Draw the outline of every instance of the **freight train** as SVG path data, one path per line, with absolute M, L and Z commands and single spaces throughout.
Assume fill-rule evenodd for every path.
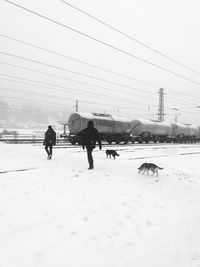
M 163 143 L 164 142 L 185 143 L 200 142 L 200 127 L 192 125 L 188 125 L 180 123 L 156 122 L 151 120 L 139 119 L 135 119 L 131 120 L 123 117 L 113 116 L 109 114 L 93 113 L 87 113 L 78 112 L 70 114 L 68 121 L 69 134 L 61 135 L 68 141 L 72 144 L 81 144 L 81 131 L 87 127 L 88 120 L 93 120 L 95 128 L 99 131 L 102 140 L 110 144 L 114 142 L 115 144 L 132 142 L 145 143 L 153 142 L 155 143 L 159 142 Z

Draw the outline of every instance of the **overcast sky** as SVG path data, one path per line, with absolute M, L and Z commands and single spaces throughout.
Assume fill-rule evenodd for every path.
M 15 110 L 23 105 L 39 106 L 43 110 L 67 110 L 71 113 L 75 111 L 75 101 L 79 100 L 79 110 L 86 112 L 105 112 L 131 118 L 145 118 L 156 119 L 158 111 L 158 88 L 165 88 L 165 121 L 174 121 L 176 111 L 179 122 L 200 124 L 200 96 L 200 65 L 199 60 L 200 34 L 199 36 L 200 20 L 199 14 L 200 6 L 199 0 L 100 0 L 65 0 L 70 4 L 95 17 L 157 51 L 166 55 L 188 67 L 183 67 L 117 32 L 89 17 L 59 0 L 10 0 L 15 3 L 36 13 L 46 17 L 46 19 L 13 5 L 6 1 L 0 0 L 0 100 L 6 100 Z

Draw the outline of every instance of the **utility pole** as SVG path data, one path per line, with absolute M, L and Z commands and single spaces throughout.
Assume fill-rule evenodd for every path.
M 76 100 L 75 109 L 76 112 L 78 112 L 78 100 Z
M 175 112 L 175 123 L 177 123 L 177 116 L 178 114 L 177 113 L 178 109 L 177 108 L 173 108 L 173 109 Z
M 164 89 L 162 88 L 160 88 L 158 94 L 159 92 L 159 98 L 158 113 L 158 121 L 162 122 L 163 120 L 164 122 L 164 114 L 165 116 L 164 111 L 164 94 L 165 96 Z

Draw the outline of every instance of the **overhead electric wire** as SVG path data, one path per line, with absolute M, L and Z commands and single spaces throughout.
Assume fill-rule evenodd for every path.
M 98 18 L 90 14 L 75 6 L 71 4 L 66 1 L 62 0 L 59 0 L 74 9 L 80 12 L 97 21 L 107 27 L 117 32 L 131 40 L 152 51 L 157 54 L 185 68 L 199 75 L 200 75 L 200 72 L 199 72 L 188 66 L 165 54 L 151 47 L 143 42 L 142 42 L 137 39 L 126 33 L 125 33 L 109 24 Z
M 79 91 L 81 90 L 75 89 L 74 89 L 63 86 L 48 83 L 32 80 L 23 78 L 18 76 L 14 76 L 2 74 L 0 74 L 0 79 L 2 79 L 8 81 L 14 82 L 22 84 L 27 84 L 32 86 L 36 86 L 36 85 L 39 87 L 46 88 L 49 90 L 54 90 L 54 92 L 56 87 L 57 92 L 58 91 L 62 91 L 61 92 L 67 93 L 66 90 L 62 90 L 64 89 L 68 89 L 73 91 Z M 90 97 L 93 97 L 93 95 L 97 95 L 102 97 L 111 98 L 113 101 L 113 98 L 115 98 L 121 101 L 121 100 L 125 100 L 126 101 L 130 104 L 136 103 L 136 105 L 143 104 L 149 105 L 148 104 L 148 103 L 137 101 L 136 102 L 133 100 L 127 99 L 123 99 L 111 96 L 110 96 L 88 92 Z M 20 79 L 24 81 L 28 81 L 37 84 L 31 84 L 27 82 L 23 82 L 9 79 L 5 78 L 2 78 L 1 76 L 14 78 L 15 79 Z M 79 94 L 85 96 L 85 93 L 81 91 L 81 93 L 79 92 Z M 38 84 L 42 84 L 42 86 L 39 86 L 38 85 Z M 156 106 L 158 105 L 153 105 L 152 103 L 152 106 Z M 54 88 L 49 88 L 49 86 L 52 87 Z M 62 89 L 57 89 L 58 88 L 64 88 Z M 16 90 L 18 90 L 17 88 Z
M 34 102 L 45 104 L 47 106 L 57 106 L 62 107 L 60 106 L 65 106 L 67 105 L 65 104 L 57 103 L 53 102 L 41 101 L 40 99 L 38 102 L 37 98 L 35 101 L 33 101 L 33 99 L 21 97 L 8 96 L 4 96 L 5 98 L 16 99 L 24 101 Z M 94 102 L 81 100 L 81 102 L 94 105 L 93 104 L 101 106 L 110 106 L 112 107 L 125 109 L 132 110 L 132 113 L 133 111 L 135 115 L 136 114 L 134 110 L 138 111 L 144 111 L 143 109 L 139 109 L 134 107 L 134 109 L 132 108 L 133 107 L 129 108 L 122 106 L 117 105 L 117 106 L 107 104 L 95 103 Z M 184 111 L 184 109 L 180 108 L 179 110 L 183 113 L 197 114 L 195 112 L 191 112 L 187 110 L 188 111 Z M 68 98 L 65 100 L 71 100 L 75 101 L 75 99 Z M 172 110 L 172 108 L 167 108 L 164 110 Z M 4 88 L 6 89 L 10 89 L 14 91 L 14 89 L 8 88 Z M 66 106 L 68 107 L 70 106 L 68 105 Z M 1 86 L 0 89 L 2 88 Z M 169 115 L 168 113 L 167 115 Z M 71 106 L 72 108 L 72 105 Z
M 27 109 L 25 109 L 24 105 L 21 109 L 19 108 L 9 108 L 11 107 L 8 108 L 9 112 L 11 111 L 12 113 L 12 111 L 16 112 L 20 112 L 20 113 L 25 111 L 28 110 L 26 111 L 31 111 L 31 113 L 37 113 L 41 114 L 41 112 L 43 116 L 43 114 L 46 115 L 48 114 L 44 111 L 39 110 L 37 109 L 38 110 L 32 109 L 25 108 Z M 5 108 L 0 108 L 0 110 L 4 111 L 8 111 L 4 109 Z M 69 109 L 70 111 L 72 110 L 70 109 Z
M 134 111 L 133 110 L 133 108 L 131 107 L 123 106 L 117 105 L 117 106 L 109 104 L 103 103 L 92 102 L 90 101 L 81 100 L 81 102 L 88 104 L 96 105 L 101 106 L 107 106 L 111 107 L 125 109 Z M 33 102 L 33 99 L 25 98 L 17 97 L 7 96 L 3 96 L 6 98 L 10 98 L 24 100 Z M 73 98 L 75 99 L 68 98 L 68 100 L 72 100 L 74 101 L 77 99 Z M 52 105 L 56 105 L 58 106 L 62 104 L 58 104 L 52 103 Z M 64 103 L 62 106 L 66 106 Z M 41 102 L 43 101 L 38 101 L 40 102 Z M 37 101 L 39 100 L 35 100 Z
M 96 87 L 104 89 L 111 91 L 118 92 L 124 94 L 126 94 L 125 93 L 117 89 L 114 89 L 97 85 L 84 82 L 79 81 L 72 79 L 48 73 L 40 71 L 34 69 L 21 66 L 14 64 L 9 63 L 0 61 L 0 64 L 4 64 L 5 65 L 10 66 L 21 69 L 30 71 L 41 74 L 62 79 L 74 82 L 82 84 L 87 85 L 94 87 Z M 180 101 L 182 102 L 188 103 L 190 103 L 183 100 Z M 134 96 L 136 96 L 140 97 L 140 95 L 136 95 L 134 92 Z M 154 99 L 154 97 L 150 97 L 150 95 L 148 98 Z M 196 97 L 189 96 L 191 97 L 196 99 Z M 75 90 L 77 91 L 77 89 L 72 89 Z M 139 87 L 138 90 L 140 91 Z M 147 93 L 151 94 L 150 92 Z M 173 95 L 172 92 L 171 94 Z M 180 100 L 180 98 L 178 99 Z
M 166 68 L 151 62 L 146 60 L 131 53 L 119 48 L 112 45 L 106 42 L 96 38 L 90 35 L 84 33 L 78 30 L 64 24 L 48 17 L 38 13 L 23 6 L 19 5 L 18 4 L 8 0 L 4 0 L 4 1 L 21 9 L 40 17 L 58 25 L 64 28 L 74 32 L 80 35 L 90 39 L 99 43 L 115 50 L 119 52 L 127 55 L 140 61 L 167 72 L 176 76 L 183 79 L 198 85 L 200 85 L 200 83 L 195 81 L 191 79 L 181 75 Z
M 184 103 L 191 105 L 192 105 L 196 104 L 194 102 L 190 102 L 186 100 L 186 101 L 179 98 L 178 99 L 170 96 L 168 95 L 166 95 L 165 98 L 165 103 L 167 98 L 168 100 L 168 98 L 172 100 L 177 102 L 178 103 L 182 102 L 181 103 L 181 104 Z
M 59 107 L 64 106 L 66 106 L 66 104 L 64 104 L 58 103 L 60 104 L 53 102 L 49 102 L 38 100 L 36 98 L 35 102 L 33 99 L 21 97 L 8 96 L 4 96 L 4 98 L 18 99 L 19 100 L 31 102 L 33 103 L 34 102 L 45 104 L 47 106 L 61 106 Z M 75 101 L 75 99 L 72 100 Z M 71 100 L 73 99 L 68 99 Z
M 54 90 L 55 93 L 55 87 L 57 92 L 58 91 L 59 91 L 63 93 L 68 93 L 67 89 L 68 90 L 70 90 L 74 92 L 79 92 L 78 95 L 88 96 L 91 97 L 96 96 L 105 98 L 109 98 L 119 100 L 114 102 L 116 102 L 120 101 L 121 103 L 123 100 L 128 102 L 130 104 L 136 103 L 137 104 L 147 104 L 149 103 L 142 102 L 136 101 L 138 102 L 133 101 L 133 100 L 121 98 L 95 93 L 90 92 L 86 91 L 82 91 L 80 90 L 58 85 L 41 82 L 25 79 L 25 80 L 33 82 L 37 84 L 37 85 L 19 81 L 7 79 L 2 79 L 7 81 L 16 82 L 22 84 L 28 84 L 26 85 L 36 86 L 41 88 L 45 88 L 49 90 Z M 27 93 L 40 95 L 47 96 L 62 98 L 63 97 L 53 95 L 37 93 L 35 92 L 25 92 Z M 19 89 L 16 89 L 16 91 L 19 91 Z M 42 84 L 42 86 L 38 85 L 39 84 Z M 157 105 L 153 105 L 151 106 L 155 106 Z M 2 77 L 0 77 L 1 80 L 2 78 Z M 20 79 L 20 77 L 17 78 Z M 47 86 L 44 85 L 46 84 Z M 59 89 L 62 88 L 64 89 Z M 7 89 L 9 89 L 8 87 Z M 1 76 L 1 73 L 0 75 Z
M 148 82 L 138 79 L 122 74 L 105 68 L 91 64 L 87 62 L 76 59 L 77 58 L 70 57 L 60 53 L 35 45 L 28 42 L 23 41 L 0 33 L 0 37 L 1 37 L 14 41 L 18 42 L 23 44 L 34 48 L 39 49 L 42 51 L 44 51 L 67 59 L 93 68 L 98 69 L 105 72 L 113 74 L 117 76 L 125 78 L 130 80 L 139 82 L 154 87 L 162 87 L 164 86 Z M 172 89 L 164 87 L 167 89 L 177 93 L 181 93 Z M 56 75 L 53 76 L 57 77 Z M 90 85 L 89 83 L 88 85 Z M 98 87 L 100 87 L 99 85 Z M 102 88 L 104 88 L 103 86 Z
M 8 56 L 17 58 L 25 60 L 31 62 L 46 66 L 56 69 L 75 74 L 76 75 L 82 76 L 84 77 L 94 79 L 103 82 L 126 88 L 133 89 L 138 91 L 143 92 L 150 94 L 152 94 L 149 91 L 130 86 L 115 82 L 101 78 L 91 75 L 85 74 L 68 69 L 60 67 L 50 64 L 42 62 L 25 57 L 23 57 L 9 53 L 1 51 L 0 50 L 0 54 L 6 55 Z
M 51 76 L 58 78 L 66 79 L 72 81 L 70 79 L 63 77 L 55 75 L 50 74 L 45 72 L 42 72 L 37 70 L 24 67 L 14 64 L 12 64 L 0 61 L 0 64 L 2 64 L 10 66 L 17 68 L 34 72 Z M 46 84 L 44 85 L 59 87 L 71 90 L 82 92 L 82 91 L 77 89 L 66 87 L 61 87 L 61 86 L 56 84 L 52 84 L 40 82 L 33 80 L 28 80 L 30 82 L 36 82 L 42 84 Z M 119 92 L 125 94 L 125 93 L 119 90 L 114 89 L 110 88 L 100 87 L 110 91 Z M 17 76 L 13 76 L 9 75 L 9 77 L 20 79 L 22 79 L 24 80 L 24 78 Z M 183 102 L 189 104 L 193 104 L 195 103 L 188 102 L 184 100 L 181 100 L 181 102 Z M 136 96 L 140 97 L 144 97 L 142 95 L 138 95 L 134 93 L 134 97 Z M 95 95 L 104 96 L 109 97 L 109 96 L 93 93 Z M 97 85 L 89 84 L 89 85 L 94 87 Z M 156 100 L 152 97 L 149 97 L 148 95 L 148 99 L 150 98 L 154 100 Z M 120 99 L 113 96 L 111 97 L 113 98 Z M 90 93 L 89 91 L 85 91 L 83 92 Z M 176 98 L 172 98 L 170 99 L 177 100 Z M 76 83 L 76 80 L 73 80 L 72 79 L 73 83 L 75 81 Z M 166 96 L 169 98 L 170 98 L 168 95 Z M 59 91 L 63 91 L 65 90 L 61 90 Z M 125 99 L 123 98 L 123 100 L 127 100 Z M 78 82 L 81 83 L 83 82 Z M 88 85 L 87 82 L 86 84 Z M 6 76 L 8 76 L 7 74 Z M 83 84 L 85 84 L 84 82 Z M 98 85 L 97 87 L 99 87 Z M 26 80 L 28 79 L 25 79 Z M 126 94 L 127 96 L 127 93 Z M 180 97 L 179 99 L 180 100 Z
M 49 74 L 45 72 L 41 72 L 33 69 L 28 68 L 13 64 L 2 62 L 0 61 L 1 64 L 3 64 L 14 67 L 26 70 L 51 76 L 55 76 L 55 75 Z M 38 83 L 43 84 L 43 88 L 45 84 L 46 85 L 50 86 L 59 87 L 67 89 L 81 92 L 81 90 L 76 89 L 67 87 L 63 87 L 59 85 L 55 84 L 52 84 L 40 82 L 33 80 L 28 80 L 30 82 Z M 23 77 L 7 75 L 6 76 L 19 79 L 27 80 L 28 79 L 21 78 Z M 120 91 L 115 89 L 107 88 L 103 88 L 105 89 L 116 92 L 117 91 L 121 93 L 123 93 Z M 193 104 L 191 105 L 195 104 L 193 103 L 183 100 L 180 101 L 189 104 Z M 177 99 L 173 97 L 173 98 L 171 97 L 172 100 L 177 101 L 180 100 L 180 98 L 177 100 Z M 65 77 L 56 76 L 57 77 L 65 79 Z M 142 97 L 142 96 L 134 94 L 134 96 Z M 85 91 L 86 93 L 90 93 L 91 92 Z M 166 96 L 169 98 L 171 98 L 168 95 Z M 155 99 L 152 97 L 147 97 L 150 98 Z M 113 96 L 112 98 L 117 98 Z M 67 80 L 69 79 L 67 78 L 66 78 Z M 94 86 L 96 85 L 91 85 Z M 65 90 L 60 90 L 63 91 Z M 127 99 L 122 99 L 125 100 Z M 96 93 L 95 95 L 97 95 Z M 99 93 L 98 95 L 100 95 Z M 117 99 L 119 99 L 118 97 Z
M 23 78 L 18 76 L 14 76 L 1 74 L 0 75 L 1 76 L 11 77 L 15 79 L 20 79 L 24 81 L 30 81 L 28 82 L 24 82 L 16 80 L 13 80 L 5 78 L 0 77 L 0 79 L 1 79 L 12 82 L 29 85 L 31 86 L 35 86 L 48 89 L 49 90 L 54 90 L 55 92 L 55 87 L 57 91 L 61 91 L 62 92 L 67 93 L 66 90 L 61 89 L 57 89 L 57 87 L 67 89 L 69 89 L 66 87 L 53 84 L 46 83 L 33 80 Z M 33 92 L 27 92 L 25 93 L 44 95 L 42 96 L 47 96 L 54 97 L 53 95 L 37 93 Z M 146 104 L 148 107 L 149 105 L 150 104 L 148 103 L 138 101 L 137 100 L 136 105 Z M 129 103 L 130 104 L 134 104 L 135 106 L 135 101 L 131 100 L 127 100 Z M 157 105 L 152 104 L 149 106 L 154 107 L 157 107 Z M 168 109 L 172 109 L 167 106 L 164 108 Z M 178 102 L 177 100 L 172 98 L 173 101 Z M 14 91 L 22 91 L 22 90 L 17 89 Z M 36 85 L 34 84 L 28 83 L 31 82 L 36 83 Z M 135 108 L 136 110 L 140 110 L 141 109 Z M 6 88 L 6 90 L 8 90 L 11 88 Z M 42 84 L 42 86 L 41 86 L 37 84 Z M 190 103 L 192 105 L 194 105 L 194 103 Z M 77 89 L 73 89 L 71 90 L 75 90 Z M 59 96 L 57 97 L 59 98 L 61 97 Z M 10 89 L 12 90 L 14 90 L 14 89 Z M 124 99 L 125 100 L 126 102 L 126 99 Z M 188 105 L 188 102 L 186 102 L 187 103 Z M 50 85 L 50 89 L 49 87 Z M 54 96 L 56 97 L 58 96 Z M 117 99 L 119 99 L 118 97 Z M 45 86 L 46 85 L 48 86 Z M 52 87 L 54 88 L 51 88 Z M 23 91 L 24 92 L 24 89 Z
M 122 94 L 126 94 L 126 95 L 128 94 L 120 90 L 106 87 L 100 86 L 95 84 L 85 83 L 87 82 L 82 82 L 72 79 L 60 76 L 55 75 L 33 69 L 25 67 L 20 66 L 15 64 L 12 64 L 0 61 L 0 64 L 4 64 L 5 65 L 10 66 L 21 69 L 31 71 L 37 73 L 46 75 L 52 77 L 54 77 L 78 83 L 91 86 L 111 91 L 118 92 Z M 134 96 L 144 97 L 142 95 L 138 95 L 134 93 Z M 155 99 L 155 97 L 152 97 L 148 96 L 148 98 Z M 147 93 L 151 94 L 150 92 Z M 139 87 L 138 90 L 140 90 Z M 75 90 L 77 90 L 76 88 Z M 129 94 L 130 96 L 130 93 Z
M 0 37 L 6 38 L 10 40 L 18 42 L 28 46 L 36 48 L 49 53 L 53 54 L 57 56 L 62 57 L 75 62 L 91 67 L 102 71 L 116 75 L 120 77 L 122 77 L 131 80 L 146 84 L 155 87 L 162 87 L 162 86 L 155 84 L 143 81 L 143 80 L 138 79 L 128 76 L 124 74 L 119 73 L 105 68 L 91 64 L 87 62 L 73 58 L 57 52 L 45 48 L 39 47 L 41 46 L 34 45 L 30 43 L 19 40 L 8 36 L 0 33 Z
M 151 83 L 141 80 L 122 74 L 109 70 L 105 68 L 88 63 L 62 54 L 36 45 L 16 39 L 6 35 L 0 33 L 0 37 L 1 37 L 14 41 L 21 43 L 28 46 L 33 47 L 52 54 L 65 58 L 84 65 L 89 66 L 93 68 L 98 69 L 105 72 L 109 73 L 131 80 L 139 82 L 155 87 L 163 87 L 163 86 Z M 82 82 L 67 78 L 51 74 L 51 76 L 52 76 L 72 81 L 78 83 L 87 85 L 91 86 L 95 86 L 99 88 L 107 89 L 107 88 L 102 86 L 90 84 L 91 83 Z M 173 91 L 172 92 L 180 94 L 180 92 L 173 89 L 168 88 L 164 88 L 171 91 Z M 50 74 L 43 72 L 34 70 L 36 72 L 48 75 Z M 9 63 L 2 62 L 0 63 L 5 64 L 9 65 L 9 64 Z M 188 95 L 185 93 L 181 92 L 181 95 Z M 18 68 L 27 69 L 29 68 L 19 67 L 18 65 Z M 32 71 L 34 71 L 32 69 L 28 69 Z M 15 66 L 14 64 L 10 64 L 11 65 Z

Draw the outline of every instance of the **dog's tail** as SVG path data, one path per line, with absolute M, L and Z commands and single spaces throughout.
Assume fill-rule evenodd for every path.
M 156 167 L 161 170 L 165 168 L 163 168 L 158 166 Z
M 116 151 L 116 156 L 121 156 L 117 153 Z

